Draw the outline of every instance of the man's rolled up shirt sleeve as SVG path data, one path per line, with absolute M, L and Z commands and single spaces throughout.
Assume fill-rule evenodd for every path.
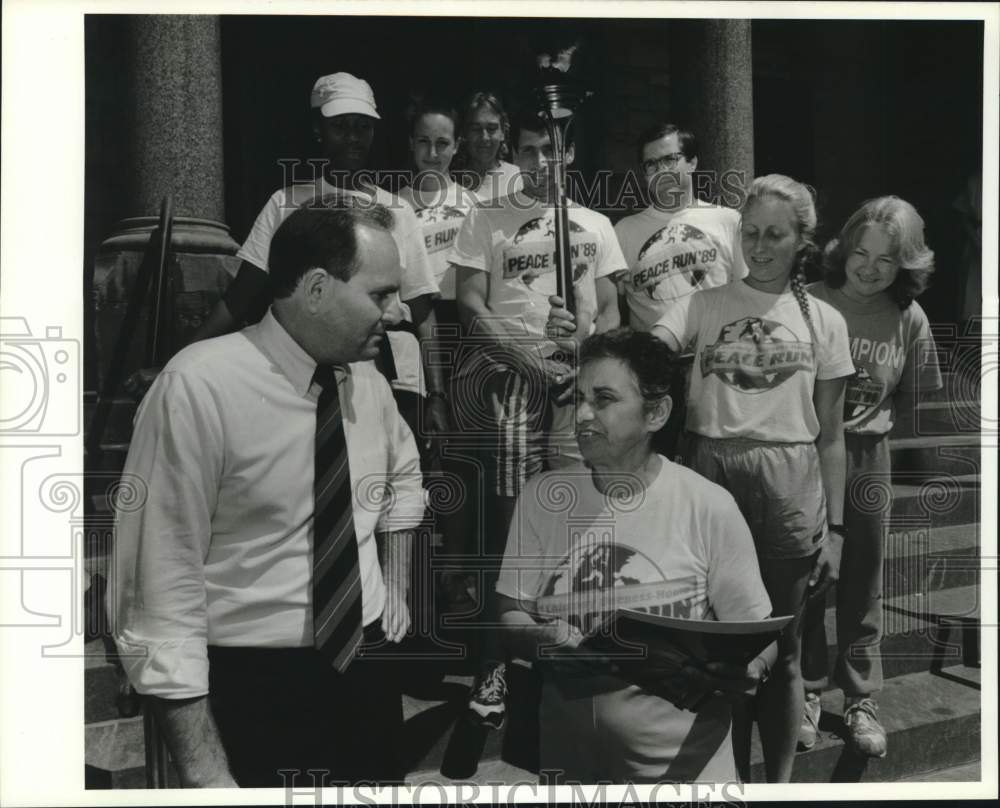
M 212 408 L 212 396 L 195 381 L 168 369 L 161 374 L 141 404 L 122 480 L 134 486 L 137 493 L 130 506 L 118 501 L 112 576 L 108 589 L 108 608 L 112 623 L 112 633 L 130 681 L 141 694 L 175 699 L 202 696 L 208 692 L 207 621 L 204 565 L 211 534 L 211 516 L 215 508 L 222 463 L 222 428 Z

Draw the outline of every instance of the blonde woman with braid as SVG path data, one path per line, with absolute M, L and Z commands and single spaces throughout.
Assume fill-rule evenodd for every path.
M 802 267 L 818 252 L 812 240 L 817 220 L 812 194 L 804 185 L 779 174 L 754 179 L 741 215 L 741 248 L 749 272 L 742 281 L 694 293 L 669 309 L 650 331 L 675 351 L 695 340 L 695 358 L 687 405 L 685 464 L 732 493 L 753 535 L 761 573 L 776 615 L 796 614 L 780 641 L 778 661 L 753 704 L 760 731 L 768 782 L 789 782 L 804 705 L 800 657 L 803 607 L 807 597 L 820 596 L 837 578 L 841 551 L 845 468 L 842 416 L 845 379 L 854 372 L 844 318 L 829 305 L 808 296 Z M 734 749 L 742 775 L 748 776 L 750 715 L 734 716 Z M 563 308 L 550 315 L 550 334 L 562 336 L 573 319 Z

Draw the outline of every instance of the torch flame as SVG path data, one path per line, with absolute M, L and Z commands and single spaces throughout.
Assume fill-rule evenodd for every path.
M 538 54 L 536 58 L 537 62 L 537 66 L 541 69 L 548 68 L 556 69 L 564 73 L 568 72 L 571 67 L 573 55 L 579 48 L 579 43 L 575 43 L 567 47 L 557 50 L 554 59 L 552 54 L 547 52 Z

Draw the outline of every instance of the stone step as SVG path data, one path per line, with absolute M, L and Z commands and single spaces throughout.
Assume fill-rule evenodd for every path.
M 898 476 L 894 475 L 893 496 L 891 519 L 893 524 L 922 524 L 929 528 L 980 522 L 980 474 L 940 475 L 929 477 L 919 472 L 903 472 Z M 874 487 L 868 495 L 873 499 L 883 495 Z
M 902 778 L 898 782 L 980 782 L 982 778 L 982 769 L 981 760 L 970 763 L 936 770 Z
M 981 471 L 981 439 L 978 433 L 974 435 L 950 435 L 935 437 L 909 437 L 890 440 L 893 480 L 899 482 L 905 482 L 907 477 L 912 480 L 919 474 L 926 478 L 942 475 L 954 475 L 977 474 Z
M 978 436 L 981 430 L 981 406 L 979 400 L 945 399 L 929 398 L 920 402 L 917 408 L 910 412 L 901 411 L 897 412 L 896 430 L 908 431 L 921 436 L 962 434 Z
M 823 713 L 820 723 L 821 739 L 813 749 L 797 755 L 791 781 L 803 783 L 848 782 L 891 782 L 923 773 L 979 760 L 981 728 L 980 695 L 980 669 L 955 665 L 936 674 L 928 672 L 913 673 L 888 679 L 878 697 L 879 718 L 887 733 L 889 753 L 881 760 L 861 758 L 845 745 L 843 738 L 842 708 L 843 696 L 839 690 L 825 692 L 822 697 Z M 764 782 L 763 761 L 756 732 L 751 757 L 753 782 Z
M 919 592 L 927 592 L 978 584 L 980 572 L 980 532 L 978 524 L 963 524 L 929 527 L 918 522 L 910 523 L 901 522 L 890 525 L 883 544 L 883 595 L 888 598 Z M 836 591 L 830 588 L 826 597 L 827 606 L 832 606 L 836 601 Z
M 145 751 L 143 723 L 142 715 L 131 718 L 88 723 L 85 728 L 85 764 L 99 770 L 113 773 L 145 766 Z
M 977 661 L 979 645 L 979 587 L 974 585 L 945 590 L 931 591 L 924 595 L 915 593 L 883 600 L 883 636 L 879 650 L 885 679 Z M 828 607 L 824 616 L 827 643 L 828 671 L 833 671 L 837 655 L 836 636 L 836 613 L 834 607 Z

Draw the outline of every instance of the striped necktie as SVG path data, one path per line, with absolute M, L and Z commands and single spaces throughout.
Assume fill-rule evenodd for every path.
M 347 448 L 335 373 L 331 366 L 318 366 L 313 380 L 322 388 L 317 404 L 316 421 L 314 496 L 313 584 L 312 588 L 315 647 L 330 659 L 337 670 L 343 672 L 354 658 L 362 637 L 362 595 L 357 543 L 354 526 L 350 472 Z

